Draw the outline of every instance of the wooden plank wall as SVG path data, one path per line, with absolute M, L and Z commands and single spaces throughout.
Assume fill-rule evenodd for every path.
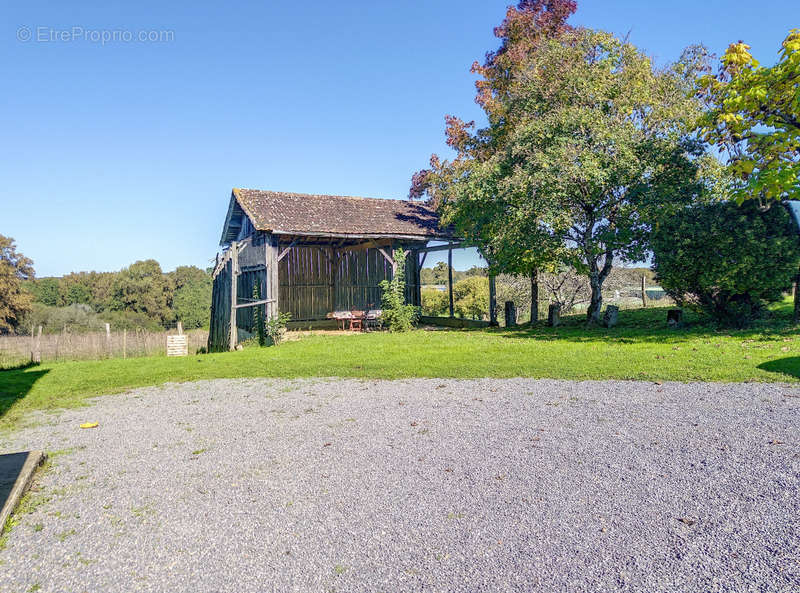
M 280 311 L 290 313 L 293 320 L 305 320 L 324 319 L 327 313 L 339 310 L 366 310 L 370 308 L 380 308 L 381 298 L 380 281 L 392 278 L 392 268 L 378 249 L 373 248 L 354 250 L 342 249 L 320 246 L 293 246 L 279 263 L 279 295 Z
M 227 351 L 229 347 L 230 330 L 231 290 L 232 262 L 230 258 L 223 257 L 223 261 L 217 266 L 213 277 L 211 314 L 208 343 L 209 352 Z
M 273 235 L 257 233 L 237 244 L 238 270 L 236 277 L 236 296 L 238 304 L 253 300 L 253 285 L 258 282 L 261 287 L 261 298 L 277 299 L 274 303 L 258 307 L 259 311 L 270 318 L 279 312 L 290 312 L 292 321 L 308 321 L 325 319 L 328 313 L 335 311 L 366 310 L 381 307 L 380 281 L 392 279 L 392 265 L 377 248 L 338 248 L 322 245 L 296 245 L 291 247 L 278 263 L 277 257 L 285 249 Z M 233 268 L 229 249 L 218 262 L 213 278 L 211 319 L 209 337 L 209 351 L 224 351 L 230 348 L 231 285 Z M 417 252 L 411 251 L 406 263 L 406 301 L 419 305 L 419 267 L 417 263 Z M 237 337 L 242 339 L 252 334 L 255 328 L 253 308 L 241 308 L 236 313 Z M 419 242 L 409 247 L 420 247 Z M 387 246 L 384 251 L 391 252 Z

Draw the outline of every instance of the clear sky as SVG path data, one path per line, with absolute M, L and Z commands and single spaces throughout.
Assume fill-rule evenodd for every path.
M 0 84 L 2 88 L 0 167 L 0 233 L 14 237 L 23 253 L 34 259 L 38 276 L 57 275 L 76 270 L 116 270 L 138 259 L 156 258 L 166 270 L 185 264 L 205 266 L 214 258 L 231 187 L 405 198 L 412 172 L 425 166 L 431 152 L 443 152 L 443 116 L 447 113 L 478 120 L 470 64 L 498 45 L 491 29 L 501 21 L 508 1 L 483 0 L 398 2 L 294 2 L 124 1 L 4 0 L 0 38 Z M 662 63 L 676 59 L 684 46 L 702 41 L 719 55 L 732 40 L 744 39 L 763 63 L 772 63 L 789 28 L 800 27 L 800 4 L 795 0 L 673 0 L 665 3 L 646 0 L 581 0 L 573 23 L 623 34 Z

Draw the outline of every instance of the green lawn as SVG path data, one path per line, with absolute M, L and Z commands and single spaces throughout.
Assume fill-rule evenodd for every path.
M 21 369 L 0 371 L 0 429 L 14 428 L 27 411 L 78 406 L 89 396 L 118 392 L 134 387 L 204 379 L 246 377 L 345 377 L 368 378 L 447 377 L 456 378 L 525 376 L 567 379 L 626 379 L 690 381 L 797 381 L 800 377 L 800 334 L 788 323 L 789 303 L 776 308 L 773 319 L 747 331 L 718 331 L 690 316 L 688 327 L 677 331 L 665 328 L 665 309 L 621 311 L 619 327 L 609 330 L 599 328 L 587 329 L 580 318 L 568 318 L 560 328 L 418 331 L 404 334 L 372 333 L 367 334 L 312 336 L 271 348 L 249 348 L 244 351 L 173 358 L 160 357 L 53 363 Z

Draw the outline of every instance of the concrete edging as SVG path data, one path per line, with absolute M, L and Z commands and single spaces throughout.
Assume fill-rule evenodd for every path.
M 0 533 L 5 526 L 8 519 L 17 505 L 30 484 L 36 469 L 46 460 L 46 454 L 42 451 L 37 450 L 33 451 L 29 451 L 26 459 L 3 506 L 0 510 Z

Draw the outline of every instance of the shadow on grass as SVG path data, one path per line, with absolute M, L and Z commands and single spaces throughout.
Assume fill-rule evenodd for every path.
M 685 325 L 677 329 L 668 328 L 666 324 L 666 313 L 669 308 L 657 308 L 620 310 L 618 325 L 611 329 L 595 326 L 587 326 L 585 315 L 570 315 L 562 318 L 562 324 L 554 329 L 542 323 L 533 327 L 522 325 L 514 328 L 494 330 L 509 338 L 533 339 L 544 341 L 590 342 L 599 341 L 617 343 L 677 343 L 700 339 L 711 340 L 727 337 L 731 337 L 744 340 L 753 339 L 765 340 L 780 339 L 790 333 L 797 333 L 797 328 L 791 324 L 791 317 L 782 310 L 774 311 L 770 317 L 755 323 L 752 327 L 745 329 L 722 328 L 710 321 L 690 311 L 685 311 Z
M 758 368 L 769 372 L 783 374 L 791 377 L 800 378 L 800 357 L 794 356 L 769 361 L 759 364 Z
M 0 370 L 0 419 L 4 416 L 13 405 L 13 404 L 27 395 L 36 381 L 49 372 L 47 369 L 37 369 L 38 365 L 30 363 L 26 363 L 14 367 Z

